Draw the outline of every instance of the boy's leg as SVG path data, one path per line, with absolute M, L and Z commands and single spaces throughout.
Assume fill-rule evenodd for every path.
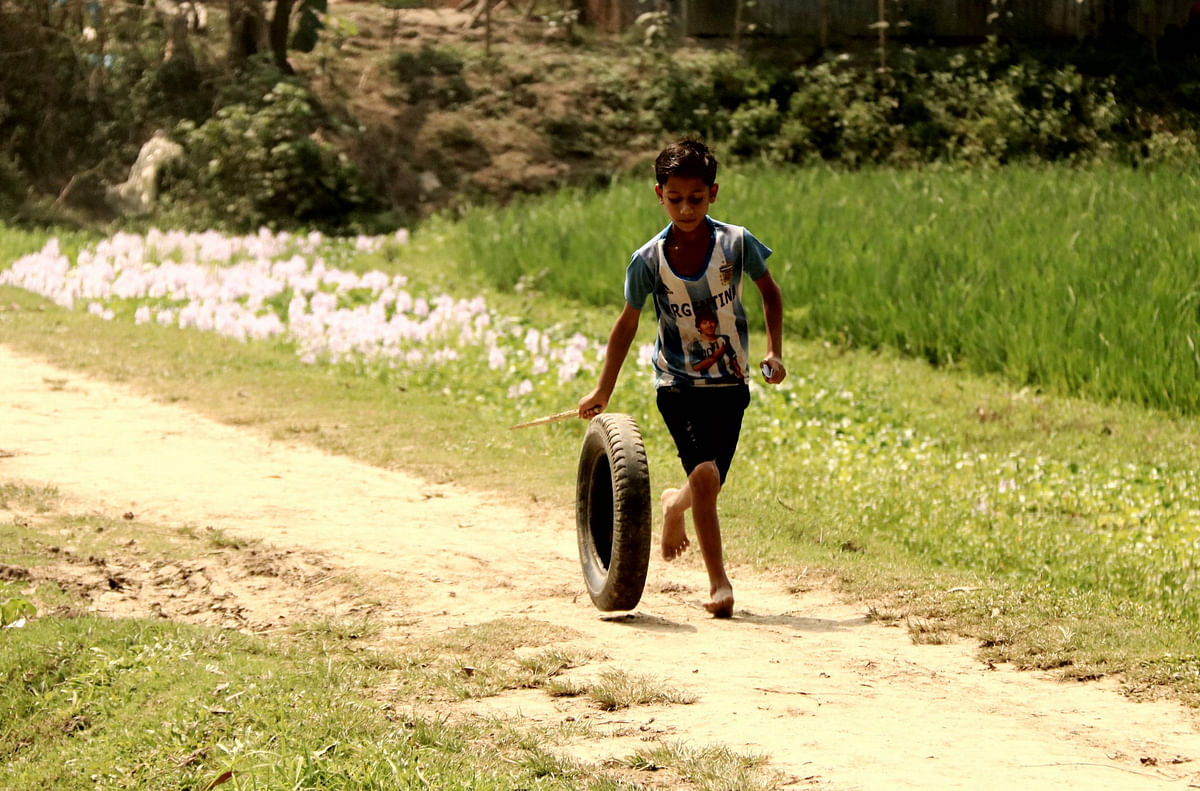
M 665 489 L 662 495 L 663 519 L 662 554 L 667 561 L 677 557 L 690 546 L 685 529 L 685 513 L 692 508 L 694 525 L 710 582 L 710 600 L 704 607 L 719 618 L 732 616 L 733 591 L 724 566 L 717 507 L 717 498 L 736 449 L 743 413 L 749 401 L 749 390 L 744 387 L 694 390 L 659 389 L 657 399 L 659 409 L 674 439 L 689 480 L 680 489 Z
M 662 546 L 662 555 L 665 560 L 670 561 L 680 556 L 690 545 L 685 526 L 685 515 L 687 510 L 692 507 L 691 487 L 686 481 L 681 488 L 668 488 L 663 491 L 661 498 L 663 517 Z
M 723 563 L 723 553 L 717 508 L 717 498 L 721 488 L 721 476 L 717 465 L 712 462 L 706 462 L 696 467 L 689 476 L 688 488 L 690 489 L 693 518 L 696 534 L 710 582 L 710 601 L 703 606 L 716 617 L 731 617 L 733 610 L 734 598 L 731 584 Z

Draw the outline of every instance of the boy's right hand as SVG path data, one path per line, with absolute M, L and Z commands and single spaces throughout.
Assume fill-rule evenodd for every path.
M 608 399 L 597 391 L 593 392 L 581 399 L 578 405 L 579 413 L 579 417 L 585 420 L 589 420 L 602 412 L 606 406 Z

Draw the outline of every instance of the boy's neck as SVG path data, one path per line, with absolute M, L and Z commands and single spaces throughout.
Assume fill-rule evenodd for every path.
M 671 240 L 676 244 L 695 244 L 702 241 L 707 242 L 711 236 L 711 229 L 706 219 L 700 223 L 696 228 L 690 231 L 685 231 L 681 229 L 673 223 L 671 230 Z
M 672 269 L 681 275 L 688 277 L 698 275 L 706 265 L 712 237 L 712 230 L 708 222 L 704 221 L 690 232 L 685 232 L 673 224 L 670 230 L 666 246 L 666 253 Z

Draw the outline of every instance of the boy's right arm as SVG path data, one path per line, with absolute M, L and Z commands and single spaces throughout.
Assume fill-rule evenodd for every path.
M 607 343 L 605 357 L 598 384 L 592 392 L 579 401 L 579 418 L 590 419 L 604 410 L 614 388 L 621 368 L 636 335 L 640 318 L 641 310 L 626 303 L 623 310 L 614 324 Z

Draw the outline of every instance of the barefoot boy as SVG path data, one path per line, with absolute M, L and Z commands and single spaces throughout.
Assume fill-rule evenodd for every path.
M 588 420 L 606 407 L 635 334 L 646 297 L 652 297 L 658 324 L 653 361 L 658 408 L 676 444 L 688 480 L 679 488 L 667 488 L 660 497 L 663 509 L 662 555 L 671 561 L 689 547 L 684 515 L 691 508 L 695 532 L 710 581 L 710 600 L 704 607 L 716 617 L 729 617 L 733 610 L 733 590 L 724 566 L 716 501 L 735 452 L 749 393 L 745 374 L 749 357 L 747 325 L 742 296 L 742 274 L 748 275 L 762 294 L 767 332 L 767 349 L 761 365 L 767 383 L 780 383 L 787 374 L 781 359 L 782 297 L 764 262 L 772 252 L 744 228 L 715 221 L 706 214 L 718 191 L 716 159 L 702 142 L 685 138 L 665 148 L 656 159 L 656 193 L 671 222 L 667 227 L 635 252 L 625 275 L 625 305 L 610 333 L 604 365 L 595 390 L 579 401 L 579 416 Z

